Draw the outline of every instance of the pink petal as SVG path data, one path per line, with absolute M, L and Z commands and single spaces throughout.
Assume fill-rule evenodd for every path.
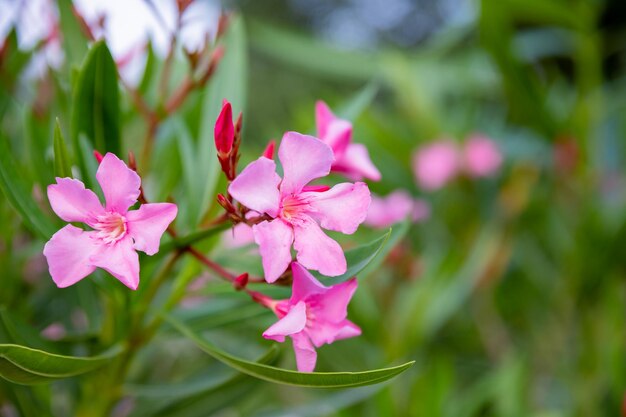
M 264 157 L 260 157 L 248 165 L 234 180 L 229 187 L 228 191 L 234 198 L 245 206 L 260 213 L 266 213 L 275 218 L 279 212 L 280 196 L 277 185 L 281 182 L 280 178 L 276 173 L 276 165 L 274 161 Z
M 134 248 L 144 252 L 148 255 L 153 255 L 158 252 L 161 237 L 167 228 L 176 216 L 178 210 L 176 205 L 171 203 L 153 203 L 141 205 L 138 210 L 129 211 L 126 215 L 128 232 L 134 240 Z
M 414 210 L 415 203 L 412 197 L 406 192 L 402 190 L 397 190 L 385 197 L 380 197 L 372 195 L 372 199 L 365 222 L 368 226 L 379 228 L 383 228 L 388 227 L 398 222 L 405 220 Z
M 347 316 L 347 307 L 358 286 L 356 278 L 351 278 L 351 279 L 342 283 L 333 286 L 318 300 L 318 304 L 316 308 L 315 314 L 325 320 L 337 322 L 346 318 Z
M 60 288 L 64 288 L 74 284 L 93 272 L 95 267 L 90 260 L 91 256 L 98 251 L 97 241 L 90 237 L 91 232 L 86 232 L 72 225 L 66 225 L 52 236 L 44 247 L 43 253 L 47 260 L 50 274 L 56 285 Z
M 335 341 L 353 337 L 360 336 L 362 332 L 360 328 L 356 325 L 348 320 L 343 320 L 343 326 L 339 332 L 335 337 Z
M 285 337 L 302 331 L 305 327 L 307 318 L 306 313 L 306 304 L 301 301 L 292 307 L 285 316 L 270 327 L 263 333 L 263 338 L 270 339 L 280 342 L 284 342 Z
M 300 192 L 304 186 L 314 179 L 323 177 L 329 174 L 331 165 L 334 160 L 333 152 L 331 148 L 318 139 L 314 137 L 293 132 L 288 132 L 283 136 L 278 153 L 284 172 L 284 177 L 281 186 L 281 191 L 283 195 L 290 194 L 296 194 Z
M 56 178 L 57 183 L 49 185 L 47 189 L 48 197 L 52 208 L 57 215 L 66 222 L 77 222 L 90 223 L 98 215 L 104 214 L 104 210 L 98 198 L 94 192 L 85 188 L 84 184 L 78 180 L 70 178 Z
M 330 146 L 334 153 L 336 160 L 339 160 L 344 154 L 352 139 L 352 124 L 347 121 L 338 119 L 329 124 L 325 135 L 320 135 L 320 139 L 325 143 Z
M 325 344 L 333 343 L 343 327 L 343 323 L 321 320 L 316 318 L 315 325 L 311 327 L 308 327 L 306 332 L 314 346 L 318 348 Z
M 255 241 L 259 245 L 259 249 L 262 259 L 263 268 L 266 282 L 274 283 L 286 269 L 291 261 L 291 248 L 294 238 L 292 228 L 280 219 L 277 219 L 270 222 L 265 221 L 253 226 L 253 230 Z
M 420 148 L 413 156 L 413 170 L 419 185 L 423 188 L 429 190 L 435 190 L 442 187 L 455 176 L 458 171 L 460 162 L 457 148 L 454 142 L 447 140 L 442 140 Z
M 426 200 L 419 199 L 414 200 L 414 205 L 412 213 L 412 220 L 415 222 L 421 222 L 426 220 L 430 217 L 431 209 L 429 204 Z
M 318 281 L 310 272 L 297 262 L 293 262 L 291 265 L 293 275 L 292 294 L 290 301 L 292 303 L 296 303 L 311 296 L 325 293 L 329 289 Z
M 371 199 L 368 186 L 364 183 L 359 182 L 354 184 L 350 183 L 345 183 L 337 184 L 329 190 L 324 192 L 303 193 L 300 195 L 308 199 L 310 207 L 314 210 L 309 214 L 320 223 L 321 227 L 329 230 L 338 231 L 347 234 L 351 234 L 355 232 L 360 224 L 365 220 Z
M 126 164 L 115 155 L 111 153 L 107 153 L 100 164 L 96 173 L 96 177 L 103 191 L 105 197 L 107 210 L 123 214 L 125 214 L 129 207 L 136 203 L 140 193 L 139 189 L 141 184 L 141 180 L 137 173 L 126 166 Z
M 352 180 L 361 180 L 365 178 L 375 181 L 378 181 L 382 178 L 380 172 L 372 162 L 370 158 L 369 153 L 365 145 L 361 144 L 350 144 L 341 158 L 333 165 L 332 169 L 333 171 L 342 173 Z
M 230 230 L 225 231 L 222 238 L 223 245 L 227 248 L 237 248 L 249 245 L 254 243 L 254 236 L 253 232 L 252 227 L 244 223 L 239 223 Z
M 327 135 L 328 126 L 337 119 L 327 104 L 323 101 L 320 100 L 316 102 L 315 111 L 317 132 L 320 138 Z
M 91 261 L 94 265 L 107 271 L 130 289 L 136 290 L 139 283 L 139 262 L 138 255 L 133 246 L 133 241 L 129 235 L 116 242 L 111 244 L 105 244 L 100 247 L 100 250 L 91 257 Z
M 346 261 L 342 248 L 338 243 L 326 235 L 324 233 L 314 220 L 309 217 L 303 216 L 300 222 L 294 224 L 294 247 L 297 252 L 297 259 L 300 264 L 307 268 L 319 271 L 322 274 L 328 276 L 337 276 L 345 273 L 347 268 Z
M 496 173 L 502 162 L 502 155 L 496 143 L 492 140 L 484 136 L 478 135 L 474 135 L 467 140 L 464 147 L 464 155 L 465 169 L 471 176 L 478 177 L 486 177 Z
M 316 364 L 317 354 L 314 347 L 308 337 L 304 332 L 300 332 L 291 336 L 293 343 L 294 350 L 296 358 L 297 368 L 299 372 L 313 372 Z

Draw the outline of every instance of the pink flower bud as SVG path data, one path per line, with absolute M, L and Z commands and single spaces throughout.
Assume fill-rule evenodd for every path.
M 270 140 L 270 141 L 265 149 L 261 155 L 269 159 L 273 159 L 274 152 L 276 143 L 275 140 Z
M 232 109 L 231 105 L 228 101 L 224 100 L 222 109 L 217 119 L 214 130 L 215 145 L 220 156 L 227 156 L 231 151 L 233 146 L 234 136 L 234 126 L 232 118 Z
M 98 163 L 99 165 L 102 162 L 103 158 L 103 156 L 99 151 L 95 150 L 93 151 L 93 155 Z

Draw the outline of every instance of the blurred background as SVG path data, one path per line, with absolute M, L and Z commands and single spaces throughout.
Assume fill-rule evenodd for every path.
M 428 214 L 394 224 L 390 239 L 376 260 L 359 278 L 360 286 L 351 305 L 350 319 L 363 328 L 363 336 L 320 349 L 319 370 L 356 370 L 414 358 L 416 366 L 387 384 L 341 391 L 321 391 L 281 387 L 243 377 L 233 383 L 193 390 L 182 382 L 204 365 L 223 373 L 219 366 L 182 342 L 165 336 L 141 358 L 149 363 L 159 357 L 159 369 L 136 369 L 130 376 L 127 407 L 119 415 L 218 416 L 480 416 L 588 417 L 626 415 L 626 3 L 620 0 L 319 0 L 215 2 L 196 0 L 186 9 L 172 76 L 175 85 L 189 67 L 189 54 L 216 37 L 220 10 L 233 10 L 224 57 L 231 71 L 208 87 L 244 112 L 244 163 L 257 157 L 270 139 L 279 139 L 286 130 L 315 133 L 315 100 L 324 100 L 339 116 L 353 121 L 355 142 L 365 144 L 383 179 L 368 185 L 380 197 L 399 190 L 428 207 Z M 158 101 L 158 89 L 149 72 L 162 67 L 176 19 L 175 1 L 94 1 L 0 0 L 0 137 L 36 205 L 47 206 L 42 188 L 53 180 L 52 136 L 56 117 L 63 129 L 69 129 L 74 71 L 83 60 L 88 41 L 80 27 L 87 23 L 96 38 L 104 36 L 118 65 L 123 84 L 140 90 L 150 102 Z M 43 241 L 15 210 L 16 201 L 0 198 L 0 301 L 4 314 L 29 324 L 37 335 L 58 321 L 71 330 L 81 329 L 80 318 L 67 319 L 70 290 L 62 301 L 50 281 L 41 252 Z M 206 94 L 201 91 L 180 109 L 183 116 L 160 129 L 151 166 L 161 167 L 145 179 L 149 191 L 160 198 L 190 191 L 184 152 L 169 139 L 194 141 L 212 133 L 217 107 L 205 120 L 196 110 Z M 273 319 L 254 305 L 238 316 L 227 314 L 246 300 L 232 296 L 220 299 L 220 286 L 213 290 L 203 288 L 182 313 L 199 330 L 209 330 L 231 345 L 261 343 L 260 332 Z M 419 174 L 417 154 L 440 142 L 462 150 L 477 134 L 494 144 L 499 162 L 483 176 L 458 167 L 438 186 L 429 186 Z M 145 128 L 126 89 L 120 87 L 123 149 L 139 151 Z M 4 382 L 0 389 L 0 416 L 29 415 L 23 403 L 45 399 L 43 392 L 15 388 Z M 258 264 L 243 258 L 243 250 L 215 246 L 214 255 L 231 268 L 258 269 Z M 391 224 L 371 224 L 341 242 L 348 248 L 380 237 Z M 53 415 L 63 415 L 66 385 L 54 387 Z M 179 228 L 193 230 L 192 213 L 182 213 Z M 77 297 L 96 297 L 82 286 Z M 188 274 L 201 276 L 200 269 L 189 268 Z

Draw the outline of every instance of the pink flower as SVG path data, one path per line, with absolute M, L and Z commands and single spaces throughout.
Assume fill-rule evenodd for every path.
M 477 177 L 486 177 L 496 173 L 502 162 L 502 155 L 496 143 L 487 137 L 480 135 L 473 135 L 466 141 L 464 149 L 464 168 L 470 176 Z
M 227 157 L 232 150 L 235 134 L 232 116 L 232 109 L 231 104 L 224 99 L 222 108 L 216 122 L 214 129 L 214 136 L 216 148 L 219 156 L 222 157 Z
M 98 168 L 96 177 L 102 189 L 107 204 L 103 207 L 95 193 L 87 189 L 81 181 L 70 178 L 57 178 L 57 183 L 48 186 L 48 197 L 53 210 L 63 221 L 84 223 L 94 230 L 86 231 L 72 225 L 67 225 L 54 234 L 44 247 L 44 255 L 47 259 L 50 273 L 57 286 L 63 288 L 74 284 L 93 272 L 98 267 L 104 269 L 128 287 L 134 290 L 139 286 L 139 263 L 137 249 L 151 255 L 158 252 L 161 236 L 177 214 L 177 205 L 168 203 L 144 204 L 138 210 L 128 211 L 128 208 L 136 203 L 140 193 L 140 177 L 113 154 L 107 152 Z
M 381 180 L 381 174 L 371 161 L 367 148 L 362 144 L 357 144 L 351 143 L 352 139 L 352 125 L 349 121 L 337 118 L 323 101 L 316 102 L 316 124 L 318 137 L 332 148 L 335 157 L 335 161 L 332 165 L 332 171 L 341 173 L 353 180 L 361 180 L 365 178 L 377 181 Z
M 331 148 L 316 138 L 294 132 L 286 132 L 277 153 L 283 167 L 284 177 L 282 181 L 276 172 L 276 162 L 265 157 L 261 157 L 247 166 L 230 185 L 229 192 L 237 200 L 250 209 L 270 216 L 272 220 L 262 222 L 253 226 L 254 239 L 259 246 L 266 281 L 273 282 L 287 269 L 291 261 L 291 247 L 296 248 L 298 261 L 307 268 L 317 270 L 326 276 L 336 276 L 346 272 L 346 259 L 339 244 L 322 232 L 322 228 L 348 234 L 353 234 L 365 218 L 370 201 L 369 189 L 365 183 L 340 183 L 329 189 L 325 187 L 305 187 L 310 181 L 328 175 L 333 161 L 333 154 Z
M 428 205 L 425 201 L 412 198 L 405 190 L 397 190 L 384 197 L 372 195 L 372 200 L 364 223 L 370 227 L 379 228 L 385 228 L 404 220 L 410 216 L 414 222 L 425 220 L 430 215 L 430 210 Z
M 297 367 L 300 372 L 312 372 L 315 367 L 317 356 L 315 348 L 343 339 L 361 335 L 361 329 L 347 319 L 347 306 L 357 288 L 357 282 L 355 278 L 331 287 L 324 286 L 317 280 L 300 264 L 292 262 L 293 282 L 292 295 L 289 300 L 278 301 L 275 306 L 274 311 L 280 319 L 263 333 L 263 337 L 284 343 L 286 335 L 292 339 L 296 357 Z
M 460 168 L 460 159 L 456 144 L 449 140 L 440 140 L 419 148 L 413 157 L 413 170 L 417 181 L 420 186 L 427 190 L 435 190 L 441 188 L 455 176 Z

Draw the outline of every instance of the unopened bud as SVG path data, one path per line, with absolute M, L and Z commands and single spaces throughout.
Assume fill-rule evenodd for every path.
M 248 273 L 244 273 L 235 278 L 236 279 L 232 282 L 236 290 L 239 291 L 245 288 L 248 282 L 249 278 L 249 274 Z
M 224 158 L 231 152 L 235 135 L 235 128 L 232 119 L 232 109 L 231 105 L 228 101 L 224 100 L 222 109 L 216 121 L 214 129 L 214 136 L 216 148 L 220 159 Z
M 232 202 L 227 199 L 223 194 L 218 194 L 217 197 L 218 204 L 219 204 L 230 214 L 236 214 L 237 211 Z
M 274 152 L 276 143 L 275 140 L 272 139 L 268 144 L 262 154 L 262 156 L 267 158 L 269 159 L 273 159 Z
M 98 163 L 99 165 L 102 162 L 103 158 L 103 156 L 99 151 L 95 150 L 93 151 L 93 155 Z
M 137 165 L 135 156 L 133 152 L 131 151 L 129 151 L 128 158 L 128 164 L 129 168 L 135 171 L 137 170 Z
M 220 15 L 218 22 L 218 25 L 216 37 L 219 38 L 224 34 L 228 27 L 228 25 L 230 21 L 230 15 L 231 14 L 222 12 Z

